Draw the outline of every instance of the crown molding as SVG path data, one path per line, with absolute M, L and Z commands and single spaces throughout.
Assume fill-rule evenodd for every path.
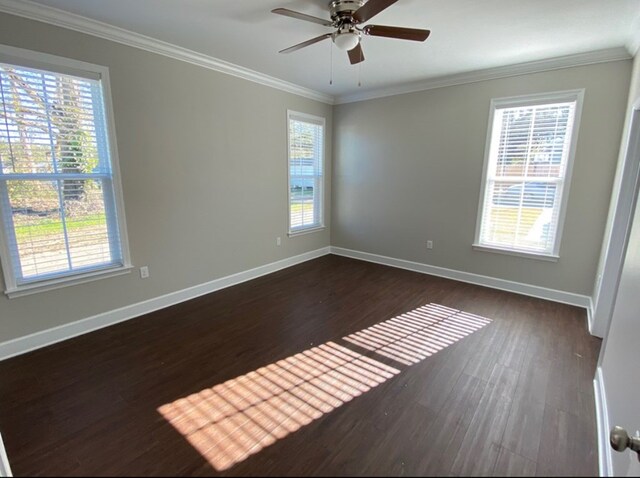
M 42 22 L 98 37 L 193 64 L 260 84 L 327 104 L 334 104 L 334 97 L 320 92 L 297 85 L 250 69 L 156 39 L 72 13 L 26 0 L 0 0 L 0 11 L 25 18 Z
M 490 80 L 574 67 L 614 61 L 627 60 L 633 57 L 624 46 L 608 49 L 576 54 L 541 60 L 449 75 L 421 81 L 367 91 L 360 93 L 338 96 L 334 104 L 344 104 L 422 91 L 439 88 L 466 84 Z

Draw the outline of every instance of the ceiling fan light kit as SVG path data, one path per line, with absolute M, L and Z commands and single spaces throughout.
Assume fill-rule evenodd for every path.
M 332 38 L 335 45 L 340 49 L 344 51 L 350 51 L 357 47 L 360 42 L 361 37 L 361 33 L 354 29 L 348 29 L 334 33 Z
M 365 60 L 361 44 L 362 36 L 374 36 L 422 42 L 426 40 L 430 34 L 429 30 L 407 28 L 390 26 L 372 25 L 361 26 L 373 17 L 398 1 L 399 0 L 333 0 L 328 5 L 330 20 L 320 18 L 283 8 L 275 9 L 271 12 L 281 15 L 318 24 L 336 29 L 335 33 L 328 33 L 314 38 L 280 51 L 280 53 L 290 53 L 324 40 L 330 38 L 339 49 L 347 52 L 351 64 L 358 64 Z

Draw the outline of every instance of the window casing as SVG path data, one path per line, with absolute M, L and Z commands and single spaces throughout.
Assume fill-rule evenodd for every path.
M 0 251 L 7 295 L 13 297 L 127 272 L 131 268 L 119 176 L 107 68 L 82 62 L 0 45 L 0 224 Z
M 325 119 L 306 114 L 288 111 L 288 214 L 289 236 L 313 231 L 324 227 L 324 157 Z
M 578 131 L 583 95 L 583 89 L 563 92 L 492 100 L 491 105 L 483 179 L 474 248 L 482 250 L 532 257 L 554 261 L 558 259 L 563 225 Z

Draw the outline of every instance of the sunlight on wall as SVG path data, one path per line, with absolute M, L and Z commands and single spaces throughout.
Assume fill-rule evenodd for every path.
M 478 330 L 491 322 L 489 319 L 436 304 L 430 304 L 414 310 L 345 337 L 344 340 L 397 361 L 405 365 L 411 365 L 419 362 Z
M 272 444 L 400 373 L 399 370 L 332 342 L 328 342 L 226 382 L 160 407 L 158 411 L 218 471 L 226 470 Z M 415 364 L 490 323 L 488 319 L 435 304 L 430 304 L 368 328 L 344 338 L 348 342 L 406 365 Z

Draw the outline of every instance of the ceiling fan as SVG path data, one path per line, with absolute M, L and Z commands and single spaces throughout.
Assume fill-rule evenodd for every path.
M 330 21 L 284 8 L 278 8 L 271 11 L 273 13 L 311 22 L 336 29 L 333 33 L 327 33 L 280 51 L 280 53 L 290 53 L 324 40 L 330 38 L 339 49 L 347 51 L 351 64 L 356 64 L 364 61 L 364 55 L 361 45 L 362 35 L 375 36 L 416 41 L 425 41 L 430 34 L 430 30 L 407 28 L 391 26 L 372 25 L 360 26 L 399 0 L 333 0 L 329 4 Z

